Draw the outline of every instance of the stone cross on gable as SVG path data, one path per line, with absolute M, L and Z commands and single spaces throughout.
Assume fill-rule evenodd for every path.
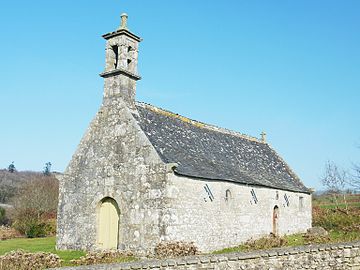
M 261 135 L 260 133 L 261 137 L 261 141 L 265 143 L 266 141 L 266 132 L 264 131 L 262 131 Z

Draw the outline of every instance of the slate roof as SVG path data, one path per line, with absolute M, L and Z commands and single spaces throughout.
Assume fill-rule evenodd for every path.
M 166 163 L 178 163 L 175 172 L 180 175 L 212 180 L 220 180 L 252 185 L 270 187 L 285 190 L 309 193 L 310 192 L 279 155 L 267 144 L 256 139 L 239 133 L 198 122 L 148 104 L 137 102 L 136 106 L 138 114 L 134 113 L 134 117 L 162 159 Z

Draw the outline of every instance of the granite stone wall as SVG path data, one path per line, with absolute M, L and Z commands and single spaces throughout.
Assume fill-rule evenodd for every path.
M 360 270 L 360 242 L 350 242 L 352 243 L 330 244 L 277 249 L 246 253 L 232 253 L 217 255 L 207 255 L 160 260 L 147 260 L 130 263 L 115 264 L 92 266 L 87 266 L 62 268 L 62 270 L 136 270 L 144 269 L 159 270 L 165 269 L 170 270 L 183 270 L 187 269 L 194 270 L 210 269 L 217 270 L 230 270 L 234 269 L 251 270 L 303 270 L 308 269 L 331 270 Z
M 205 252 L 236 245 L 252 237 L 267 235 L 273 231 L 273 210 L 276 205 L 279 210 L 278 226 L 277 233 L 282 234 L 302 232 L 311 226 L 311 196 L 307 194 L 288 192 L 267 188 L 254 187 L 221 181 L 207 181 L 175 175 L 173 169 L 175 164 L 165 164 L 156 150 L 136 120 L 138 112 L 135 105 L 136 81 L 140 79 L 137 73 L 138 46 L 141 39 L 128 31 L 124 20 L 122 27 L 116 31 L 105 35 L 106 42 L 106 63 L 105 70 L 101 75 L 104 79 L 104 96 L 103 103 L 80 143 L 60 182 L 60 188 L 57 225 L 57 249 L 68 249 L 93 250 L 98 249 L 98 212 L 102 200 L 109 197 L 116 201 L 120 214 L 118 238 L 118 250 L 129 250 L 141 255 L 153 253 L 155 245 L 161 241 L 194 241 L 201 251 Z
M 125 103 L 120 99 L 114 99 L 111 104 L 102 107 L 90 125 L 60 182 L 60 190 L 58 212 L 57 249 L 68 249 L 93 250 L 97 248 L 98 209 L 101 200 L 107 197 L 113 198 L 117 203 L 120 211 L 119 234 L 119 249 L 132 250 L 139 254 L 147 253 L 152 250 L 162 236 L 166 226 L 163 216 L 164 211 L 168 206 L 162 195 L 167 180 L 168 168 L 161 160 L 143 132 L 137 124 Z
M 132 251 L 137 254 L 151 254 L 159 241 L 180 241 L 193 242 L 203 253 L 236 245 L 251 238 L 267 235 L 273 231 L 273 211 L 275 206 L 279 208 L 277 232 L 281 235 L 306 231 L 311 225 L 311 195 L 268 188 L 249 186 L 230 182 L 198 179 L 176 175 L 172 169 L 175 164 L 165 164 L 160 157 L 134 118 L 132 109 L 120 98 L 110 98 L 103 105 L 90 125 L 60 182 L 60 189 L 58 215 L 57 249 L 77 249 L 94 250 L 98 248 L 98 209 L 103 198 L 110 197 L 117 202 L 120 212 L 118 249 Z
M 169 175 L 166 193 L 171 203 L 165 214 L 169 222 L 162 240 L 171 241 L 181 240 L 194 243 L 202 252 L 207 252 L 237 245 L 251 238 L 258 238 L 270 234 L 273 230 L 273 207 L 278 206 L 278 224 L 277 233 L 281 235 L 304 232 L 311 227 L 312 217 L 311 195 L 307 194 L 245 185 L 231 182 L 195 179 L 176 175 Z
M 131 109 L 122 99 L 114 98 L 105 102 L 90 125 L 60 182 L 60 190 L 58 214 L 57 249 L 78 249 L 97 250 L 98 210 L 101 200 L 107 197 L 113 198 L 117 202 L 120 212 L 118 249 L 132 251 L 137 254 L 151 254 L 159 241 L 180 241 L 193 242 L 203 253 L 236 245 L 253 237 L 261 237 L 273 231 L 273 210 L 276 205 L 279 209 L 278 234 L 286 234 L 303 232 L 311 226 L 311 195 L 274 189 L 249 186 L 223 181 L 208 181 L 175 175 L 172 169 L 175 164 L 165 164 L 161 159 L 134 118 Z

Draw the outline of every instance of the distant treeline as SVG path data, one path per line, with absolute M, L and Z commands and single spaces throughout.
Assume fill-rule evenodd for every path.
M 15 196 L 19 188 L 25 184 L 38 179 L 45 177 L 55 177 L 55 173 L 48 176 L 44 176 L 44 172 L 24 171 L 17 171 L 11 172 L 6 169 L 0 169 L 0 203 L 7 204 L 11 202 L 11 198 Z

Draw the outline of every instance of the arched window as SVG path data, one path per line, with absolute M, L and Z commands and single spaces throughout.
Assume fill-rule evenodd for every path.
M 279 208 L 276 204 L 273 209 L 273 222 L 272 231 L 273 235 L 277 236 L 279 233 L 279 217 L 280 219 L 279 212 Z
M 232 197 L 231 198 L 231 193 L 230 189 L 227 189 L 225 193 L 225 200 L 226 202 L 230 201 Z
M 304 207 L 304 198 L 305 197 L 301 196 L 299 198 L 299 208 L 301 211 Z

